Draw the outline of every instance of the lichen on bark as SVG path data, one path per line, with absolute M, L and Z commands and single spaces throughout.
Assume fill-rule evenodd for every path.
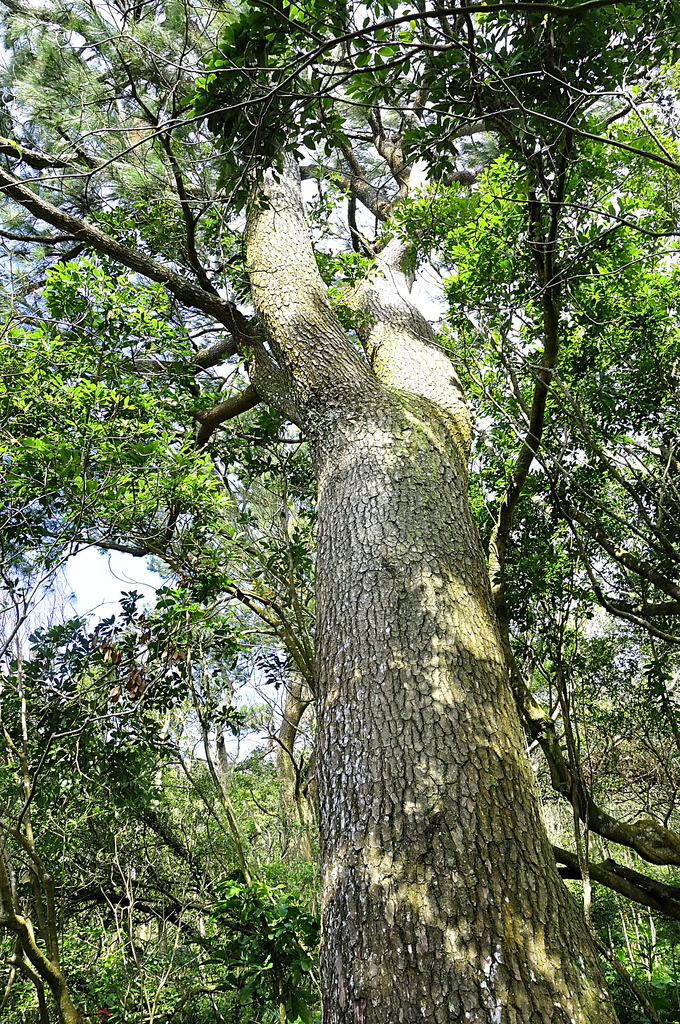
M 317 473 L 319 530 L 316 572 L 318 729 L 317 753 L 323 895 L 322 986 L 325 1024 L 393 1024 L 398 1021 L 543 1022 L 602 1024 L 616 1020 L 581 913 L 560 880 L 543 826 L 511 690 L 484 557 L 467 498 L 468 413 L 452 365 L 406 292 L 396 243 L 372 277 L 349 300 L 364 317 L 366 361 L 362 361 L 330 309 L 314 261 L 296 179 L 286 175 L 268 185 L 267 204 L 250 210 L 247 252 L 257 311 L 272 352 L 290 379 Z

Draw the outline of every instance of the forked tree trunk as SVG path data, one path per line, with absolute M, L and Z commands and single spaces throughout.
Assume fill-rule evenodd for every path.
M 315 269 L 296 185 L 285 178 L 268 184 L 269 205 L 250 212 L 248 257 L 257 310 L 274 352 L 289 375 L 291 392 L 311 441 L 319 487 L 319 536 L 317 566 L 318 771 L 323 892 L 322 986 L 324 1024 L 383 1024 L 456 1021 L 478 1024 L 602 1024 L 616 1020 L 581 913 L 561 881 L 542 824 L 494 618 L 484 558 L 467 499 L 467 415 L 450 362 L 433 343 L 432 331 L 400 291 L 399 254 L 351 299 L 363 316 L 361 331 L 371 367 L 360 360 L 332 314 Z

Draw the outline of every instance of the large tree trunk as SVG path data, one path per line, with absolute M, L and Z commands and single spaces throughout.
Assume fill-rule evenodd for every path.
M 465 474 L 455 445 L 437 408 L 387 392 L 380 405 L 358 399 L 319 446 L 320 528 L 318 564 L 319 678 L 318 761 L 324 904 L 323 969 L 326 1021 L 451 1021 L 613 1021 L 580 913 L 558 877 L 542 824 L 495 626 L 484 564 L 467 502 Z
M 540 818 L 493 611 L 484 558 L 467 500 L 468 417 L 451 364 L 434 342 L 431 330 L 403 293 L 398 250 L 388 254 L 380 272 L 350 300 L 362 313 L 362 338 L 372 367 L 361 362 L 332 315 L 314 266 L 295 183 L 285 178 L 268 186 L 269 205 L 251 212 L 248 253 L 256 306 L 274 353 L 290 375 L 291 389 L 311 440 L 319 486 L 319 541 L 317 567 L 318 772 L 323 890 L 322 984 L 325 1024 L 390 1024 L 423 1021 L 601 1024 L 615 1020 L 582 915 L 559 877 Z

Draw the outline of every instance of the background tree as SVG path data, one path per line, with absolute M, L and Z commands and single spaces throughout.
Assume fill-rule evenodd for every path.
M 191 625 L 191 661 L 187 657 L 186 609 L 180 624 L 172 614 L 176 605 L 163 594 L 153 617 L 138 610 L 134 594 L 124 598 L 122 614 L 88 629 L 79 619 L 35 631 L 29 660 L 14 659 L 3 679 L 2 872 L 3 923 L 11 939 L 6 951 L 10 970 L 2 1006 L 10 1016 L 30 1000 L 20 982 L 34 987 L 41 1019 L 74 1020 L 107 1006 L 112 1020 L 141 1021 L 190 1020 L 195 1013 L 219 1013 L 238 1020 L 239 1008 L 256 1020 L 304 1018 L 316 1001 L 314 876 L 303 864 L 283 864 L 283 829 L 278 815 L 275 773 L 259 756 L 234 765 L 227 754 L 195 757 L 194 746 L 218 747 L 223 729 L 243 733 L 244 711 L 237 708 L 238 674 L 231 667 L 223 620 L 197 615 Z M 202 734 L 184 694 L 188 688 L 201 698 L 199 722 L 213 719 L 216 737 Z M 304 881 L 311 914 L 300 901 L 299 886 Z

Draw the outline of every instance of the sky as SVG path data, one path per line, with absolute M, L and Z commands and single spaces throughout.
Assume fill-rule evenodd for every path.
M 151 605 L 155 603 L 155 590 L 165 582 L 162 577 L 148 568 L 146 559 L 116 552 L 104 553 L 92 547 L 83 550 L 69 560 L 64 571 L 64 590 L 75 613 L 81 616 L 93 615 L 94 621 L 120 612 L 119 601 L 122 593 L 135 589 L 143 595 L 143 600 Z M 240 740 L 227 733 L 226 738 L 228 755 L 235 761 L 248 757 L 255 748 L 263 746 L 266 742 L 266 732 L 247 733 Z M 273 687 L 265 685 L 254 676 L 252 687 L 247 687 L 238 694 L 245 705 L 260 704 L 264 699 L 275 707 L 280 700 Z M 202 744 L 198 739 L 192 755 L 200 759 L 204 758 Z
M 103 553 L 94 548 L 86 548 L 70 559 L 65 569 L 65 590 L 73 596 L 71 600 L 77 614 L 83 616 L 93 613 L 99 618 L 109 616 L 121 610 L 118 603 L 122 593 L 134 589 L 141 593 L 145 601 L 153 605 L 155 592 L 163 582 L 161 577 L 147 568 L 146 559 L 115 552 Z

